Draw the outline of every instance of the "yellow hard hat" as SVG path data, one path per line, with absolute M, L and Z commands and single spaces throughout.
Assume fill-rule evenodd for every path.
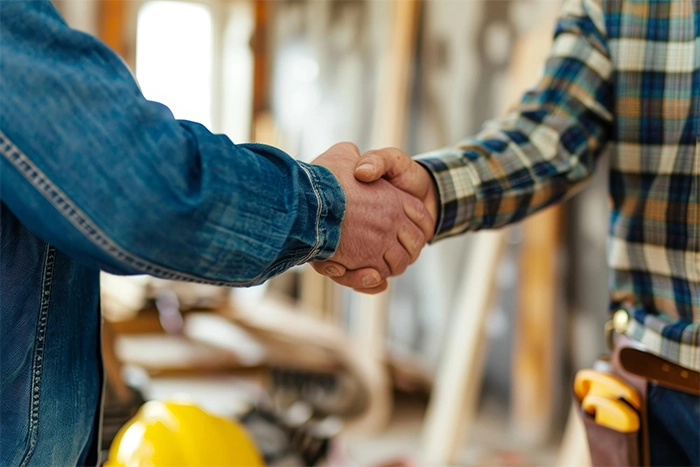
M 241 426 L 234 422 L 208 413 L 196 406 L 188 403 L 151 401 L 143 405 L 132 419 L 123 426 L 117 434 L 110 448 L 106 467 L 159 467 L 163 466 L 184 467 L 196 466 L 239 467 L 257 467 L 265 465 L 254 444 Z

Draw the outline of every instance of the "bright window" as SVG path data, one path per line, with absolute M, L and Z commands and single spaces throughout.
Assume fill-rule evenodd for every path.
M 212 120 L 212 22 L 210 10 L 202 4 L 174 1 L 153 1 L 143 5 L 138 14 L 136 57 L 136 75 L 143 93 L 147 99 L 160 102 L 168 106 L 176 118 L 195 121 L 211 128 Z

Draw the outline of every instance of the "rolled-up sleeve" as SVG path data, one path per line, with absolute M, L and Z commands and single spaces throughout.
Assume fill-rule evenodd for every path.
M 2 2 L 0 17 L 0 193 L 3 203 L 34 233 L 83 262 L 118 274 L 146 273 L 166 278 L 242 286 L 256 284 L 299 263 L 329 258 L 337 248 L 345 207 L 345 196 L 335 177 L 323 167 L 300 163 L 276 148 L 259 144 L 235 144 L 226 136 L 213 134 L 200 124 L 175 119 L 167 107 L 145 99 L 128 69 L 115 54 L 97 39 L 68 28 L 48 2 Z

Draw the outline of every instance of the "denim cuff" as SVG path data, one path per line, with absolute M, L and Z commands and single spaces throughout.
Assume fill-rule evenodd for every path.
M 335 252 L 339 244 L 341 232 L 341 226 L 344 218 L 346 207 L 346 200 L 344 192 L 336 177 L 325 167 L 306 163 L 299 161 L 298 163 L 310 178 L 312 189 L 317 201 L 316 217 L 315 221 L 317 241 L 315 246 L 306 258 L 302 259 L 299 264 L 310 261 L 321 261 L 330 258 Z

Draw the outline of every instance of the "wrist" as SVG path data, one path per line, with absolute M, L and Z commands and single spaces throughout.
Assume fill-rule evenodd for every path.
M 437 188 L 433 179 L 429 174 L 430 179 L 426 196 L 424 197 L 423 201 L 425 205 L 436 226 L 439 212 L 439 198 Z
M 437 230 L 438 218 L 440 214 L 440 198 L 438 189 L 433 175 L 429 169 L 418 162 L 416 165 L 423 171 L 426 178 L 425 187 L 426 185 L 426 190 L 421 199 L 433 220 L 434 224 L 434 234 Z
M 317 236 L 316 244 L 310 253 L 302 262 L 325 260 L 334 254 L 339 245 L 340 239 L 341 226 L 345 216 L 346 202 L 345 193 L 338 179 L 331 170 L 321 165 L 309 164 L 302 162 L 298 162 L 309 177 L 311 184 L 311 190 L 307 195 L 310 200 L 315 199 L 317 203 L 309 202 L 309 205 L 316 205 L 314 211 L 306 221 L 307 228 L 313 226 Z

